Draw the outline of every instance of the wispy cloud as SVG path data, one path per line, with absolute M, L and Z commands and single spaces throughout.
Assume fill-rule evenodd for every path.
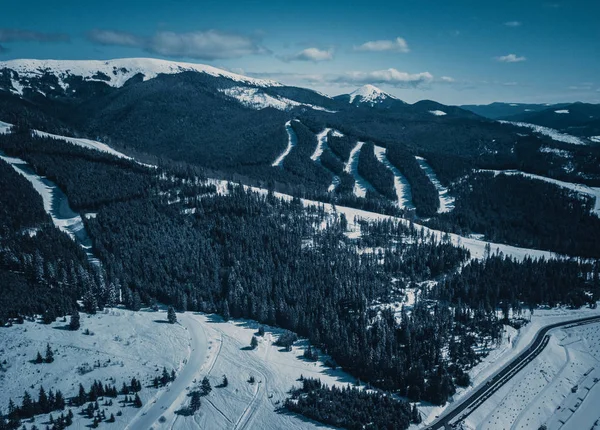
M 396 39 L 390 40 L 383 40 L 369 41 L 362 44 L 358 46 L 354 46 L 354 51 L 373 52 L 381 52 L 385 51 L 406 53 L 411 52 L 405 39 L 398 37 Z
M 10 28 L 0 28 L 0 42 L 46 42 L 50 43 L 55 42 L 66 42 L 70 41 L 70 35 L 63 33 L 51 33 L 27 30 Z
M 333 49 L 326 50 L 313 47 L 307 48 L 293 55 L 279 57 L 285 61 L 309 61 L 314 62 L 329 61 L 334 58 L 334 53 Z
M 142 37 L 132 33 L 97 29 L 89 32 L 87 37 L 91 42 L 102 45 L 111 45 L 141 48 L 150 53 L 173 57 L 182 57 L 209 60 L 233 58 L 237 58 L 248 55 L 269 53 L 270 51 L 260 45 L 259 40 L 255 37 L 213 30 L 179 33 L 167 31 L 160 31 L 149 37 Z
M 522 22 L 518 21 L 509 21 L 504 23 L 504 25 L 508 27 L 518 27 L 522 26 Z
M 522 62 L 526 61 L 526 57 L 524 56 L 518 56 L 515 54 L 511 54 L 513 53 L 503 56 L 495 57 L 495 60 L 499 62 L 510 63 Z
M 414 88 L 433 82 L 433 75 L 428 72 L 417 73 L 413 74 L 392 68 L 388 69 L 368 72 L 347 72 L 337 76 L 331 80 L 331 82 L 345 84 L 387 84 L 391 86 L 402 88 Z
M 441 82 L 448 83 L 452 83 L 456 82 L 454 78 L 447 76 L 443 76 L 439 79 Z

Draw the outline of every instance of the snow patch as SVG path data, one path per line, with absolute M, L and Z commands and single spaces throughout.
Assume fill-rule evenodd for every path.
M 438 110 L 431 110 L 430 113 L 436 116 L 443 116 L 447 115 L 444 111 Z
M 350 98 L 349 103 L 352 104 L 356 100 L 360 103 L 368 103 L 372 106 L 377 103 L 381 103 L 387 99 L 395 99 L 397 98 L 370 84 L 368 84 L 359 88 L 350 94 Z
M 554 112 L 557 114 L 569 114 L 569 110 L 565 109 L 561 109 L 563 110 L 555 110 Z
M 573 155 L 570 151 L 558 149 L 557 148 L 545 147 L 541 147 L 539 151 L 543 153 L 552 153 L 564 158 L 571 158 L 574 156 Z
M 237 86 L 235 87 L 219 90 L 221 92 L 228 96 L 237 100 L 245 106 L 258 110 L 270 107 L 284 111 L 288 111 L 296 107 L 307 107 L 316 110 L 336 113 L 321 107 L 297 102 L 293 100 L 278 96 L 274 97 L 263 92 L 260 88 L 246 87 L 241 87 Z
M 353 192 L 355 196 L 365 198 L 367 191 L 375 191 L 371 184 L 361 176 L 358 172 L 358 166 L 360 151 L 365 142 L 357 142 L 357 143 L 350 153 L 348 161 L 344 167 L 344 171 L 348 173 L 352 174 L 355 180 L 355 184 Z
M 592 136 L 591 135 L 590 140 L 596 143 L 600 143 L 600 136 Z

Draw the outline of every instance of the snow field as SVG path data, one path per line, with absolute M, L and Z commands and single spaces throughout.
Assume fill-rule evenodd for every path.
M 533 130 L 536 133 L 542 134 L 551 138 L 556 141 L 577 145 L 586 145 L 587 143 L 583 140 L 577 137 L 560 132 L 554 129 L 533 124 L 521 122 L 516 122 L 500 120 L 498 122 L 504 124 L 508 124 L 520 127 L 529 128 Z
M 81 314 L 81 328 L 77 333 L 63 328 L 69 323 L 60 321 L 47 325 L 27 321 L 23 324 L 0 329 L 0 354 L 2 361 L 6 360 L 5 371 L 0 373 L 0 408 L 5 412 L 10 398 L 19 406 L 25 389 L 36 399 L 42 384 L 47 393 L 49 389 L 62 391 L 66 398 L 77 395 L 79 382 L 88 390 L 94 380 L 116 385 L 117 389 L 134 377 L 142 382 L 142 390 L 139 394 L 144 404 L 151 402 L 153 398 L 166 389 L 147 388 L 155 376 L 159 376 L 163 368 L 179 370 L 189 355 L 189 336 L 181 325 L 162 324 L 155 321 L 167 320 L 164 312 L 136 312 L 115 308 L 93 315 Z M 129 406 L 121 407 L 116 398 L 112 407 L 105 407 L 108 414 L 114 413 L 117 421 L 117 428 L 123 428 L 139 410 Z M 32 364 L 38 351 L 44 355 L 48 342 L 54 351 L 55 361 L 49 364 Z M 79 409 L 74 408 L 74 429 L 84 429 L 91 422 L 77 413 Z M 48 417 L 36 417 L 36 423 L 39 428 Z M 84 329 L 88 329 L 94 335 L 84 335 Z M 117 411 L 124 413 L 121 417 L 116 416 Z
M 292 149 L 297 143 L 297 138 L 291 126 L 291 121 L 287 121 L 285 125 L 286 130 L 288 134 L 288 144 L 286 148 L 282 154 L 272 163 L 272 167 L 281 167 L 286 156 L 290 153 Z

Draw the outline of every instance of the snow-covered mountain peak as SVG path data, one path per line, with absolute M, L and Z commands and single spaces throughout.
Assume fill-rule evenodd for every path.
M 356 99 L 360 103 L 380 103 L 387 99 L 396 99 L 395 97 L 383 91 L 375 86 L 370 84 L 367 84 L 350 93 L 350 98 L 349 103 L 353 103 Z
M 222 77 L 246 84 L 263 87 L 282 86 L 274 81 L 257 79 L 244 76 L 210 66 L 201 64 L 177 62 L 148 58 L 124 58 L 104 61 L 98 60 L 45 60 L 23 59 L 0 62 L 0 70 L 5 69 L 11 70 L 17 73 L 19 79 L 26 78 L 31 79 L 42 76 L 47 73 L 57 76 L 61 86 L 66 87 L 64 80 L 70 76 L 79 76 L 88 81 L 100 81 L 114 87 L 122 87 L 129 79 L 138 74 L 142 74 L 145 80 L 153 79 L 160 74 L 173 74 L 191 71 L 203 73 L 218 77 Z M 18 78 L 13 75 L 13 82 Z

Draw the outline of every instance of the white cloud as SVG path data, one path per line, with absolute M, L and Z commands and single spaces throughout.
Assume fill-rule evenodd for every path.
M 141 47 L 144 43 L 144 39 L 128 32 L 124 32 L 108 30 L 95 29 L 88 32 L 87 36 L 89 40 L 102 45 L 114 45 L 136 47 Z
M 526 57 L 522 56 L 518 56 L 515 54 L 508 54 L 508 55 L 496 57 L 495 58 L 496 61 L 501 62 L 509 63 L 522 62 L 526 61 Z
M 285 61 L 311 61 L 313 62 L 328 61 L 332 60 L 334 53 L 332 49 L 326 50 L 319 49 L 319 48 L 312 47 L 303 50 L 295 54 L 290 56 L 285 56 L 281 58 Z
M 425 72 L 413 74 L 400 71 L 391 67 L 390 69 L 367 72 L 347 72 L 328 79 L 331 82 L 342 84 L 387 84 L 391 86 L 407 88 L 412 88 L 431 83 L 434 78 L 429 72 Z
M 369 41 L 362 44 L 358 46 L 354 46 L 354 51 L 379 52 L 385 51 L 406 53 L 410 51 L 406 40 L 398 36 L 395 40 L 385 40 Z
M 504 25 L 508 27 L 520 27 L 522 24 L 522 22 L 518 21 L 509 21 L 504 23 Z
M 454 83 L 455 81 L 455 79 L 451 77 L 447 76 L 442 76 L 440 79 L 441 82 L 450 83 Z
M 214 30 L 179 33 L 167 31 L 161 31 L 148 38 L 141 37 L 131 33 L 96 29 L 87 34 L 88 40 L 98 44 L 137 47 L 155 54 L 174 57 L 184 57 L 208 60 L 235 58 L 253 54 L 262 54 L 270 52 L 260 45 L 254 37 Z

